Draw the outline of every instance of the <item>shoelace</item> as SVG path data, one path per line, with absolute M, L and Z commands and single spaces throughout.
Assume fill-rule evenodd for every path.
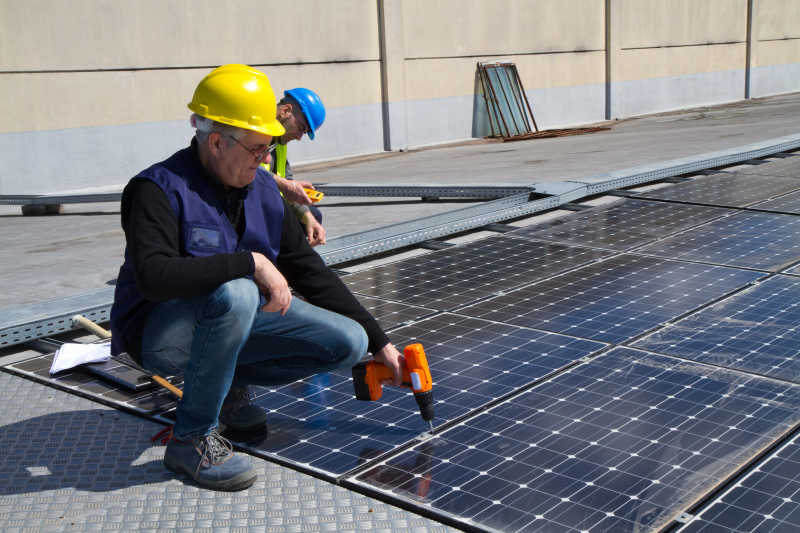
M 231 443 L 226 439 L 214 431 L 207 436 L 200 439 L 197 445 L 201 453 L 201 459 L 197 466 L 196 473 L 199 472 L 200 468 L 203 464 L 210 466 L 222 463 L 233 455 L 233 448 Z

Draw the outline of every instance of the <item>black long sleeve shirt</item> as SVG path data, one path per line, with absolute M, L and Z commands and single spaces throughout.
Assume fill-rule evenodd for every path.
M 206 293 L 226 282 L 253 274 L 254 262 L 250 252 L 239 252 L 202 257 L 180 256 L 180 232 L 177 219 L 165 194 L 159 186 L 147 179 L 132 179 L 123 192 L 121 207 L 122 225 L 135 269 L 136 282 L 140 292 L 148 300 L 158 302 Z M 390 341 L 372 315 L 357 301 L 350 291 L 307 242 L 304 231 L 285 203 L 280 248 L 276 265 L 291 287 L 312 304 L 345 315 L 359 322 L 367 332 L 370 352 L 375 353 Z M 223 197 L 228 218 L 241 235 L 244 226 L 243 189 L 224 189 L 220 184 L 219 192 Z

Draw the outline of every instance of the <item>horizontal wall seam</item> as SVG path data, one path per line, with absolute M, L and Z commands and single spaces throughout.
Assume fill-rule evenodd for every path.
M 450 59 L 478 58 L 495 57 L 531 56 L 541 55 L 564 54 L 584 53 L 605 52 L 605 49 L 577 49 L 575 50 L 560 50 L 536 52 L 522 52 L 500 53 L 471 54 L 465 55 L 407 57 L 404 59 L 408 61 L 423 60 Z
M 642 50 L 666 48 L 678 48 L 691 47 L 712 46 L 736 44 L 744 44 L 747 42 L 743 40 L 741 41 L 732 41 L 714 42 L 710 42 L 690 44 L 668 45 L 651 46 L 631 47 L 622 47 L 621 50 Z
M 800 38 L 800 37 L 783 37 L 781 38 L 763 39 L 759 39 L 758 42 L 773 42 L 782 41 L 799 40 Z
M 206 65 L 202 66 L 174 66 L 152 67 L 122 67 L 87 69 L 54 69 L 32 70 L 0 70 L 0 74 L 61 74 L 84 73 L 125 72 L 158 71 L 185 70 L 202 70 L 207 71 L 215 68 L 220 65 Z M 294 66 L 313 65 L 345 64 L 358 63 L 377 63 L 381 61 L 378 57 L 374 59 L 345 59 L 318 61 L 284 62 L 274 63 L 249 63 L 250 66 L 259 68 L 268 67 Z

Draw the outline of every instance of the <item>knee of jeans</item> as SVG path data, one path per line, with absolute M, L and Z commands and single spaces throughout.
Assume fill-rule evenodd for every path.
M 342 333 L 343 335 L 341 347 L 341 368 L 349 368 L 357 364 L 366 353 L 368 346 L 368 340 L 367 335 L 363 327 L 359 324 L 354 322 L 352 327 L 347 328 L 343 328 Z
M 217 316 L 229 313 L 233 313 L 251 322 L 258 308 L 259 298 L 259 291 L 257 286 L 252 280 L 245 278 L 240 278 L 225 283 L 218 287 L 211 295 L 205 310 L 213 316 Z

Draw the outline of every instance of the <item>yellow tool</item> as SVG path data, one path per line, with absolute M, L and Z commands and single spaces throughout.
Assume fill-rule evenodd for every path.
M 304 188 L 304 190 L 314 204 L 320 201 L 321 201 L 325 194 L 321 192 L 314 189 L 306 188 Z

